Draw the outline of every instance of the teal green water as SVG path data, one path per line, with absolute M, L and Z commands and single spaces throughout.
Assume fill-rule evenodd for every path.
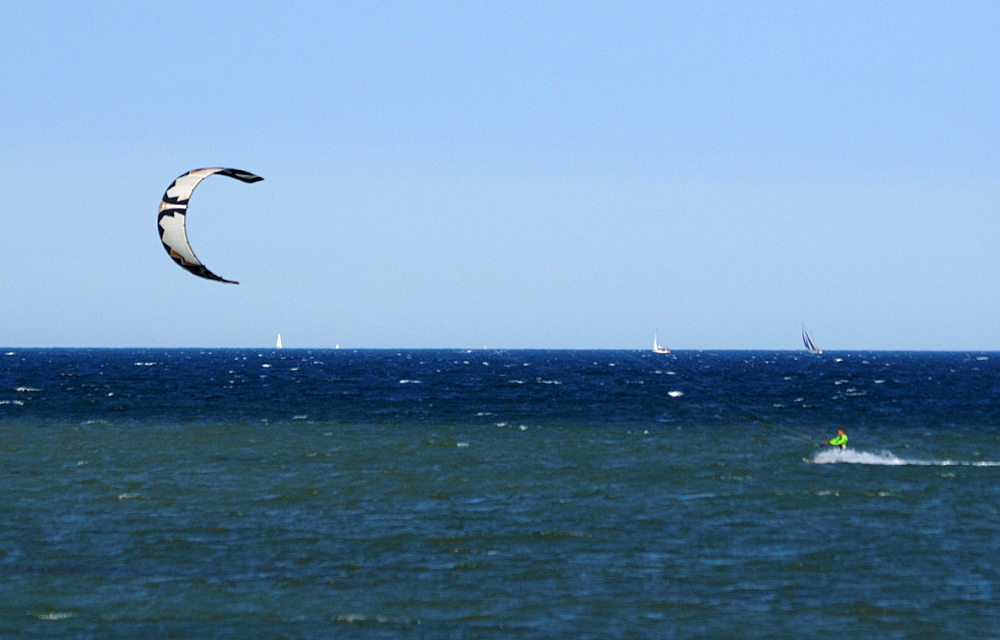
M 7 357 L 0 382 L 0 479 L 0 635 L 13 637 L 388 638 L 604 638 L 999 637 L 1000 467 L 998 412 L 991 354 L 840 354 L 840 362 L 791 354 L 672 354 L 666 359 L 633 352 L 467 354 L 462 352 L 267 352 L 232 352 L 30 351 Z M 838 454 L 817 446 L 819 433 L 833 435 L 838 425 L 848 428 L 852 448 Z

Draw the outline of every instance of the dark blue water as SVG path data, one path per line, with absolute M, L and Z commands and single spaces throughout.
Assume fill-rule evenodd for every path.
M 884 638 L 1000 638 L 1000 354 L 902 353 L 681 352 L 663 356 L 645 352 L 181 350 L 13 350 L 0 353 L 0 637 L 398 638 L 752 638 L 851 637 Z M 852 440 L 844 453 L 817 446 L 842 426 Z

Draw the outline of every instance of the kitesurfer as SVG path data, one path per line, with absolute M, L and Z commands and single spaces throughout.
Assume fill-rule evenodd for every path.
M 838 447 L 843 450 L 847 448 L 848 438 L 843 428 L 837 430 L 838 435 L 828 441 L 828 444 L 835 447 Z

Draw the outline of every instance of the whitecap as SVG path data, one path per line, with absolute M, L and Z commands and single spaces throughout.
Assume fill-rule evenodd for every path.
M 458 442 L 457 441 L 456 446 L 460 448 L 464 448 L 469 446 L 469 443 L 467 442 Z
M 420 384 L 423 382 L 419 380 L 401 379 L 400 381 L 399 379 L 399 384 Z
M 135 362 L 134 365 L 137 366 L 153 366 L 157 364 L 156 362 Z
M 117 500 L 124 500 L 141 498 L 145 498 L 144 494 L 136 493 L 122 493 L 117 496 Z
M 54 621 L 59 620 L 64 620 L 75 617 L 76 613 L 66 612 L 48 612 L 50 613 L 36 614 L 31 614 L 39 620 L 50 620 Z
M 683 391 L 675 390 L 671 390 L 673 391 L 669 391 L 667 395 L 673 398 L 683 397 L 684 393 Z
M 22 387 L 18 387 L 14 390 L 17 392 L 38 392 L 42 390 L 38 388 L 37 388 L 21 386 Z
M 270 364 L 266 364 L 266 363 L 261 365 L 263 369 L 264 368 L 270 368 L 271 366 Z
M 308 415 L 303 414 L 301 415 L 294 415 L 291 420 L 304 420 L 308 419 Z

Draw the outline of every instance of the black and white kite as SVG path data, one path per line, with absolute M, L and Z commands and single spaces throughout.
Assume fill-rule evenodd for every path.
M 229 168 L 205 168 L 194 170 L 180 176 L 168 187 L 159 206 L 158 223 L 159 235 L 164 248 L 173 260 L 184 269 L 200 277 L 225 283 L 238 284 L 238 282 L 222 278 L 208 270 L 195 255 L 187 239 L 185 222 L 189 199 L 197 185 L 206 178 L 214 174 L 224 175 L 248 183 L 260 182 L 263 178 L 241 170 Z

